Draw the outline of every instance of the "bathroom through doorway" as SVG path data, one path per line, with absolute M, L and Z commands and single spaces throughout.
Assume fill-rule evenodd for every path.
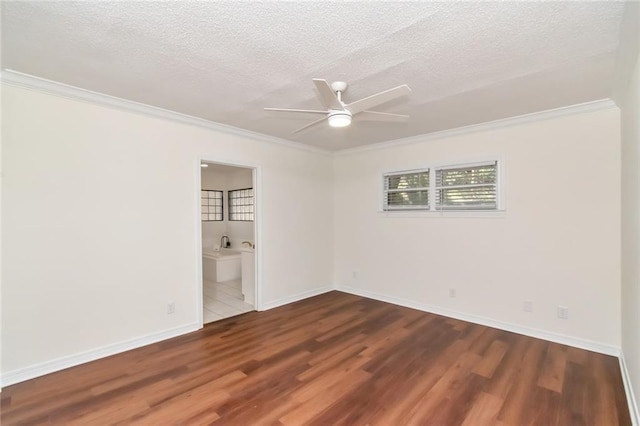
M 256 168 L 200 161 L 200 197 L 202 264 L 202 317 L 203 325 L 209 323 L 256 310 L 256 233 Z

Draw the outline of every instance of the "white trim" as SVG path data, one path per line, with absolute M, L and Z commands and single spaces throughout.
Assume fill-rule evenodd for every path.
M 202 230 L 202 219 L 201 208 L 202 202 L 201 198 L 202 184 L 202 169 L 201 165 L 202 161 L 200 158 L 196 158 L 194 168 L 196 168 L 195 176 L 194 207 L 196 217 L 195 228 L 196 241 L 195 254 L 195 270 L 196 276 L 195 291 L 195 295 L 197 310 L 197 321 L 200 327 L 204 327 L 204 285 L 203 264 L 202 255 L 203 251 L 202 244 L 203 237 Z
M 338 285 L 335 289 L 348 293 L 381 301 L 440 315 L 482 325 L 541 339 L 609 355 L 615 356 L 619 356 L 620 352 L 620 347 L 596 342 L 589 340 L 536 329 L 522 326 L 489 318 L 464 313 L 439 307 L 434 305 L 426 304 L 370 291 L 347 286 Z
M 640 426 L 640 412 L 636 400 L 632 386 L 631 380 L 629 374 L 623 352 L 621 351 L 619 358 L 620 367 L 628 405 L 633 426 Z
M 65 356 L 48 361 L 4 373 L 1 379 L 1 383 L 3 387 L 38 377 L 68 368 L 148 345 L 195 331 L 202 327 L 197 323 L 192 323 L 187 325 L 174 328 L 140 337 L 135 338 L 72 355 Z
M 0 80 L 3 84 L 43 92 L 64 98 L 82 101 L 109 107 L 124 111 L 137 113 L 189 125 L 201 127 L 211 130 L 293 148 L 328 156 L 334 155 L 330 151 L 300 143 L 246 130 L 177 112 L 85 89 L 7 69 L 0 74 Z
M 196 271 L 197 287 L 196 301 L 198 308 L 200 326 L 204 326 L 203 299 L 203 285 L 204 278 L 202 274 L 202 233 L 201 212 L 200 207 L 201 173 L 202 169 L 200 165 L 203 162 L 226 166 L 243 168 L 252 170 L 252 179 L 254 191 L 254 266 L 255 270 L 254 279 L 254 294 L 255 298 L 254 303 L 254 307 L 256 311 L 260 311 L 262 306 L 262 246 L 261 242 L 262 230 L 262 176 L 261 165 L 240 161 L 200 156 L 196 158 L 196 191 L 195 211 L 197 219 L 196 230 L 196 251 L 199 255 L 196 256 Z
M 383 210 L 379 210 L 378 213 L 386 218 L 404 219 L 409 218 L 505 218 L 507 214 L 506 210 L 435 210 L 437 211 L 415 209 L 415 210 L 408 209 L 404 210 L 393 210 L 387 211 Z
M 260 307 L 262 311 L 271 309 L 292 303 L 311 297 L 315 296 L 335 290 L 334 286 L 326 286 L 307 291 L 290 296 L 265 303 Z
M 433 168 L 434 169 L 453 167 L 470 167 L 480 165 L 492 164 L 496 162 L 500 165 L 506 162 L 502 153 L 497 153 L 465 157 L 457 157 L 447 158 L 435 161 L 431 161 L 427 162 L 423 159 L 418 159 L 411 162 L 407 165 L 405 157 L 397 161 L 405 165 L 399 165 L 394 168 L 383 169 L 379 169 L 379 174 L 407 173 L 425 170 Z
M 262 263 L 263 255 L 262 233 L 263 225 L 263 202 L 262 169 L 260 165 L 253 168 L 253 175 L 254 201 L 254 254 L 254 279 L 255 283 L 254 292 L 254 307 L 256 311 L 262 310 L 263 300 L 262 281 L 263 261 Z
M 413 144 L 456 136 L 523 124 L 528 122 L 541 121 L 566 116 L 615 108 L 618 108 L 614 101 L 610 99 L 599 100 L 563 107 L 506 118 L 477 124 L 455 128 L 419 135 L 351 148 L 340 150 L 333 153 L 334 156 L 344 156 L 358 154 L 365 152 Z
M 496 156 L 497 164 L 497 191 L 497 210 L 502 212 L 506 211 L 506 205 L 507 207 L 506 198 L 507 191 L 506 188 L 506 168 L 505 164 L 506 162 L 503 156 Z

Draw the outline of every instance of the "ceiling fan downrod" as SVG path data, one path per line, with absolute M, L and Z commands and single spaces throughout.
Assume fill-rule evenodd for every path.
M 331 82 L 331 87 L 334 92 L 335 92 L 339 102 L 344 106 L 344 104 L 341 98 L 342 93 L 347 89 L 347 83 L 342 81 L 337 81 L 332 83 Z

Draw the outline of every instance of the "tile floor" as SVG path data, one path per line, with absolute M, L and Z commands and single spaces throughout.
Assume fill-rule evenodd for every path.
M 245 313 L 254 310 L 254 306 L 244 302 L 241 291 L 241 280 L 228 281 L 219 283 L 205 280 L 203 283 L 204 295 L 203 299 L 204 303 L 203 316 L 204 324 Z

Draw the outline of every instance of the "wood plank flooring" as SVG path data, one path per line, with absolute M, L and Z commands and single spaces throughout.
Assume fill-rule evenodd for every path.
M 1 392 L 2 425 L 24 424 L 105 425 L 109 424 L 333 425 L 631 425 L 618 363 L 616 358 L 338 292 L 332 292 L 265 312 L 253 312 L 207 325 L 203 330 L 8 387 Z

